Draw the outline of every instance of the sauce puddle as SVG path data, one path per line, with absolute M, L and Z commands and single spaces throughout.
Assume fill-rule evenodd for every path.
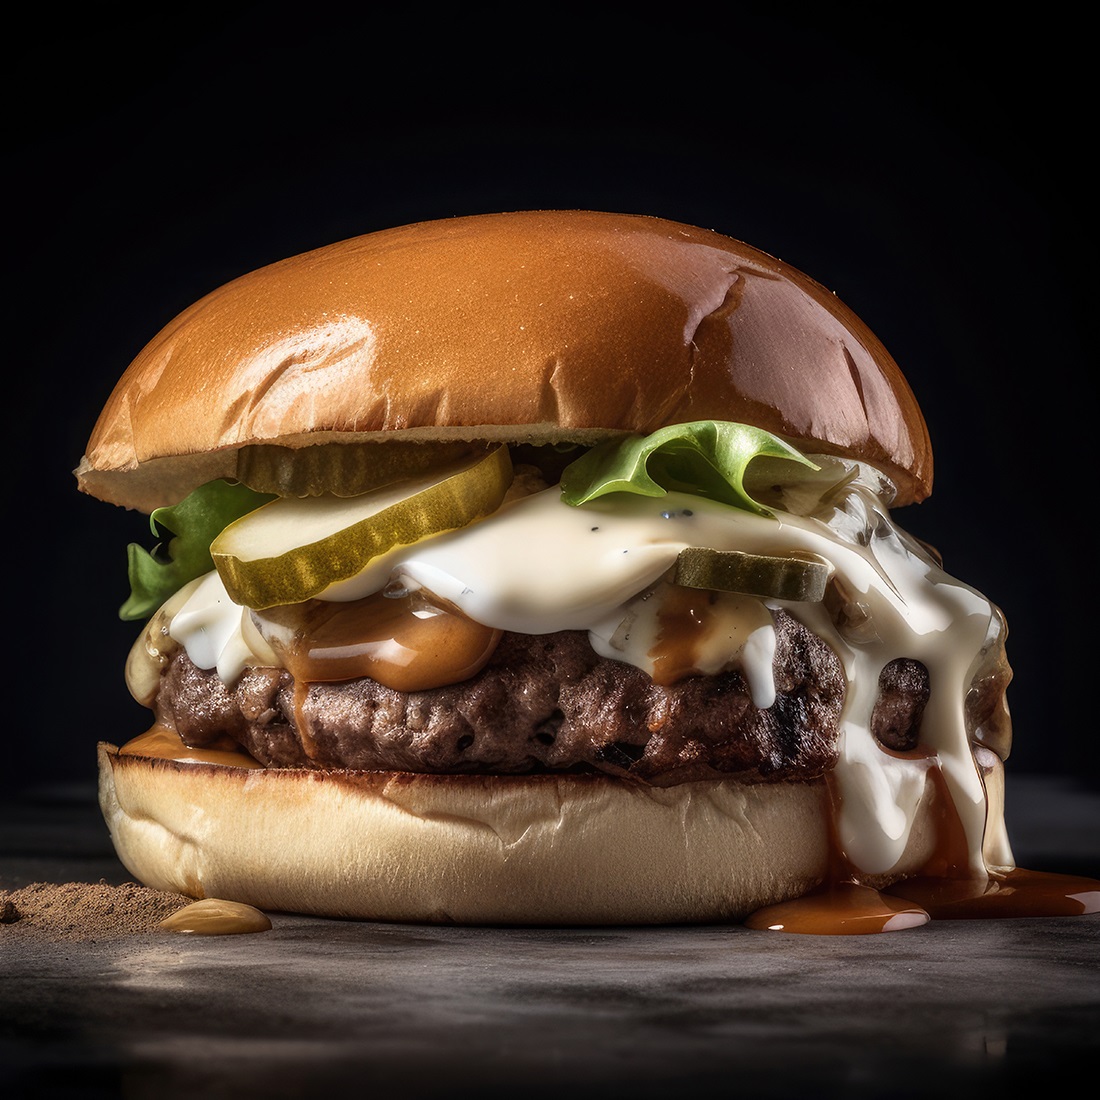
M 875 934 L 919 927 L 933 920 L 1075 916 L 1100 912 L 1100 881 L 1081 876 L 1033 871 L 1021 868 L 976 874 L 971 871 L 965 830 L 938 763 L 930 759 L 929 782 L 938 796 L 934 803 L 936 846 L 922 873 L 879 890 L 859 883 L 859 872 L 845 854 L 837 836 L 841 795 L 835 780 L 830 777 L 829 870 L 824 883 L 804 896 L 760 909 L 742 922 L 750 929 L 821 935 Z
M 219 899 L 202 899 L 183 907 L 161 921 L 159 928 L 164 931 L 182 934 L 203 935 L 225 935 L 246 934 L 267 931 L 272 928 L 272 923 L 264 913 L 252 906 L 241 903 Z
M 782 931 L 801 934 L 838 935 L 869 934 L 901 930 L 924 925 L 930 920 L 930 914 L 916 905 L 855 883 L 828 884 L 797 899 L 762 908 L 745 920 L 745 926 L 755 930 Z
M 1015 869 L 1004 873 L 990 873 L 988 879 L 919 877 L 897 883 L 882 892 L 853 882 L 829 883 L 799 898 L 760 909 L 743 922 L 750 929 L 821 935 L 871 934 L 916 928 L 935 920 L 1076 916 L 1100 912 L 1100 881 L 1078 876 Z
M 1100 881 L 1083 877 L 1016 868 L 1004 873 L 991 872 L 986 880 L 916 877 L 889 887 L 891 895 L 919 904 L 935 919 L 978 919 L 1024 917 L 1071 916 L 1100 912 Z

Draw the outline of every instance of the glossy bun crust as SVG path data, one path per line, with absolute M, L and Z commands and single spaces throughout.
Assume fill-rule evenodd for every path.
M 198 301 L 160 332 L 125 371 L 95 427 L 77 475 L 82 489 L 109 501 L 146 510 L 176 501 L 203 481 L 236 474 L 236 452 L 245 445 L 276 443 L 297 447 L 321 441 L 480 439 L 589 442 L 698 418 L 748 422 L 780 434 L 804 449 L 863 458 L 887 474 L 897 486 L 896 505 L 923 499 L 931 490 L 932 458 L 927 429 L 914 395 L 893 359 L 867 327 L 831 293 L 790 265 L 715 232 L 651 217 L 574 210 L 473 216 L 421 223 L 365 235 L 284 260 L 238 278 Z

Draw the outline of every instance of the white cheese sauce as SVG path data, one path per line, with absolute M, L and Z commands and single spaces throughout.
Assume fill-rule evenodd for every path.
M 382 555 L 358 576 L 330 588 L 322 599 L 357 600 L 393 583 L 396 589 L 423 587 L 458 606 L 468 617 L 496 629 L 534 634 L 586 629 L 596 652 L 652 671 L 651 651 L 657 632 L 655 602 L 648 599 L 687 546 L 764 554 L 813 553 L 828 561 L 855 614 L 840 625 L 822 604 L 770 600 L 767 607 L 784 609 L 833 647 L 847 679 L 835 780 L 839 786 L 838 839 L 845 856 L 867 875 L 889 872 L 904 852 L 932 763 L 940 766 L 964 830 L 974 873 L 984 874 L 985 791 L 970 748 L 964 702 L 973 676 L 1002 628 L 999 614 L 984 596 L 945 573 L 918 543 L 894 525 L 883 502 L 857 477 L 809 516 L 779 511 L 764 517 L 689 494 L 673 493 L 654 498 L 619 492 L 575 508 L 564 503 L 557 487 L 512 501 L 481 522 Z M 247 612 L 230 602 L 215 572 L 206 578 L 171 622 L 170 632 L 196 664 L 232 682 L 250 660 L 256 637 Z M 723 593 L 713 629 L 701 648 L 705 672 L 740 666 L 757 707 L 769 707 L 776 697 L 771 668 L 776 640 L 769 613 L 760 601 Z M 897 657 L 919 660 L 929 669 L 930 695 L 921 724 L 922 746 L 936 756 L 915 758 L 885 752 L 870 730 L 881 670 Z M 994 861 L 1011 867 L 1012 855 L 1003 841 Z

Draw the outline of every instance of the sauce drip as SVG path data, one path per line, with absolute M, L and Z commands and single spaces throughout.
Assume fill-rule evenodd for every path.
M 750 915 L 743 923 L 751 929 L 822 935 L 862 934 L 898 931 L 921 926 L 931 920 L 1074 916 L 1100 912 L 1100 880 L 1016 868 L 1003 873 L 991 872 L 986 879 L 923 876 L 903 881 L 881 891 L 852 882 L 828 883 L 798 898 L 764 908 Z
M 258 909 L 247 904 L 219 899 L 203 899 L 183 907 L 163 920 L 158 927 L 162 930 L 182 934 L 207 935 L 228 935 L 253 933 L 271 930 L 272 926 L 270 919 Z
M 1100 912 L 1100 881 L 1083 877 L 1015 868 L 1006 872 L 990 872 L 986 879 L 918 877 L 894 885 L 889 889 L 892 895 L 917 903 L 935 919 L 975 919 L 1015 917 L 1071 916 Z
M 644 652 L 648 659 L 644 667 L 655 684 L 667 686 L 692 676 L 709 676 L 740 668 L 756 706 L 767 710 L 776 699 L 773 663 L 776 642 L 773 615 L 760 599 L 739 593 L 693 588 L 663 581 L 627 605 L 620 628 L 600 647 L 600 640 L 590 633 L 590 640 L 601 656 L 626 660 L 642 668 L 637 652 Z M 623 651 L 631 647 L 636 651 L 632 657 L 626 657 Z
M 662 601 L 658 615 L 658 636 L 656 644 L 648 651 L 653 663 L 652 679 L 656 684 L 667 685 L 701 672 L 699 651 L 705 639 L 709 607 L 715 602 L 717 594 L 703 590 L 673 586 Z
M 175 731 L 161 725 L 154 725 L 151 729 L 126 743 L 120 750 L 122 754 L 170 760 L 185 763 L 202 763 L 233 767 L 262 768 L 262 764 L 226 736 L 221 745 L 198 747 L 186 746 Z
M 311 601 L 251 613 L 254 624 L 288 670 L 300 682 L 340 681 L 367 676 L 394 690 L 409 692 L 460 682 L 478 673 L 492 655 L 503 632 L 473 621 L 448 602 L 421 588 L 392 597 L 384 590 L 351 602 Z
M 929 913 L 917 905 L 856 883 L 829 883 L 798 898 L 761 909 L 745 920 L 745 925 L 751 929 L 810 934 L 866 934 L 902 930 L 923 925 L 930 919 Z
M 743 921 L 750 929 L 821 935 L 870 934 L 920 927 L 930 920 L 1071 916 L 1100 912 L 1100 882 L 1083 877 L 1031 871 L 1019 868 L 974 875 L 968 869 L 966 833 L 942 773 L 933 758 L 929 760 L 929 781 L 935 792 L 934 809 L 935 847 L 921 874 L 880 890 L 858 883 L 858 871 L 843 852 L 837 838 L 837 812 L 841 795 L 835 779 L 829 783 L 831 796 L 829 872 L 823 884 L 803 896 L 758 910 Z

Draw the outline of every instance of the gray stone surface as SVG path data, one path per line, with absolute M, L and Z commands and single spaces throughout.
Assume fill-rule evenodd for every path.
M 273 914 L 271 932 L 229 937 L 187 937 L 160 933 L 86 943 L 47 943 L 0 932 L 0 1097 L 281 1097 L 383 1094 L 408 1100 L 432 1097 L 670 1096 L 688 1088 L 749 1097 L 881 1097 L 973 1096 L 976 1090 L 1055 1083 L 1072 1070 L 1094 1074 L 1100 1049 L 1100 918 L 935 922 L 919 929 L 887 935 L 820 937 L 751 932 L 741 927 L 558 929 L 427 927 L 334 921 Z M 0 814 L 0 887 L 35 881 L 126 881 L 86 800 L 43 799 Z M 1018 795 L 1021 828 L 1043 846 L 1064 846 L 1069 870 L 1096 874 L 1100 798 L 1039 782 Z

